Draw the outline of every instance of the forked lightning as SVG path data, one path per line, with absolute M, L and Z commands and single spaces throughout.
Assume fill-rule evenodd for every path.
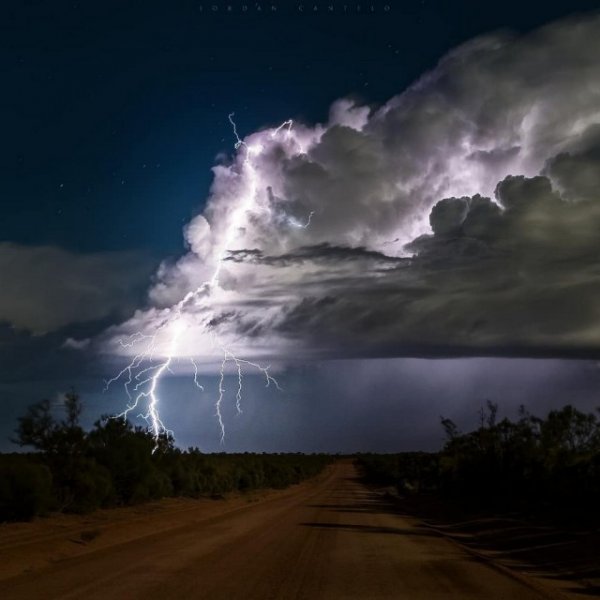
M 233 113 L 228 116 L 236 140 L 234 149 L 244 148 L 245 154 L 242 164 L 249 186 L 235 207 L 221 245 L 217 250 L 216 266 L 211 278 L 194 290 L 187 293 L 181 301 L 173 307 L 172 312 L 158 324 L 152 336 L 138 332 L 119 342 L 123 348 L 131 348 L 143 342 L 144 347 L 116 376 L 106 382 L 105 390 L 115 382 L 124 380 L 124 387 L 129 400 L 125 410 L 116 417 L 125 418 L 132 412 L 145 406 L 145 411 L 138 415 L 146 420 L 156 442 L 163 433 L 169 433 L 159 414 L 160 401 L 158 388 L 161 380 L 166 373 L 172 372 L 173 360 L 179 360 L 177 350 L 178 344 L 185 328 L 185 315 L 183 310 L 187 305 L 205 300 L 219 284 L 219 279 L 224 261 L 230 248 L 244 223 L 247 213 L 254 205 L 258 189 L 258 176 L 253 161 L 264 149 L 259 145 L 249 145 L 239 137 Z M 214 345 L 222 356 L 218 389 L 218 395 L 215 405 L 216 417 L 221 431 L 221 443 L 225 438 L 225 426 L 221 410 L 225 392 L 225 374 L 228 363 L 232 363 L 237 374 L 236 409 L 240 414 L 243 388 L 243 366 L 251 367 L 264 375 L 267 387 L 273 384 L 277 389 L 281 389 L 277 381 L 269 372 L 269 367 L 237 357 L 211 330 Z M 155 361 L 157 334 L 166 330 L 170 340 L 166 356 L 159 361 Z M 293 122 L 289 119 L 270 133 L 272 139 L 281 134 L 290 135 Z M 204 387 L 200 384 L 198 365 L 193 357 L 188 357 L 193 369 L 193 382 L 203 393 Z M 307 228 L 313 215 L 312 211 L 304 224 L 291 217 L 287 220 L 289 225 L 298 228 Z

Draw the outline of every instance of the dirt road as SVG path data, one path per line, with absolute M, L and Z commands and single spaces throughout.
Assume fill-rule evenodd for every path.
M 259 600 L 386 598 L 414 600 L 427 599 L 533 600 L 547 597 L 490 566 L 410 518 L 394 514 L 380 495 L 368 490 L 357 481 L 352 464 L 339 463 L 317 484 L 300 487 L 297 492 L 279 496 L 223 514 L 199 519 L 171 529 L 61 560 L 49 566 L 0 581 L 0 596 L 3 600 L 18 599 L 156 599 Z

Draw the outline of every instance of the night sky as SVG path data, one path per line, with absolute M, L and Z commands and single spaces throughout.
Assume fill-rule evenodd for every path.
M 0 253 L 0 449 L 8 449 L 16 417 L 33 401 L 58 395 L 73 386 L 83 395 L 86 425 L 102 414 L 122 411 L 126 397 L 118 384 L 103 393 L 104 380 L 122 368 L 122 361 L 99 347 L 138 310 L 170 307 L 181 297 L 178 261 L 198 239 L 181 231 L 205 209 L 216 163 L 232 168 L 235 139 L 227 114 L 234 113 L 240 138 L 290 119 L 311 127 L 328 121 L 331 103 L 343 97 L 376 111 L 431 69 L 452 49 L 482 34 L 535 40 L 505 60 L 552 42 L 526 37 L 538 27 L 599 8 L 597 2 L 399 1 L 360 3 L 334 1 L 334 14 L 327 13 L 328 2 L 280 1 L 242 8 L 243 2 L 5 2 L 1 11 L 3 138 Z M 260 372 L 247 372 L 243 414 L 234 415 L 235 385 L 229 385 L 224 410 L 228 431 L 225 446 L 220 445 L 214 403 L 219 373 L 207 366 L 201 395 L 185 372 L 165 377 L 161 389 L 162 418 L 180 444 L 208 450 L 329 451 L 435 449 L 442 441 L 439 415 L 448 415 L 466 427 L 476 422 L 480 405 L 490 398 L 511 417 L 521 403 L 540 413 L 569 402 L 588 410 L 596 406 L 600 372 L 596 364 L 599 337 L 584 335 L 597 316 L 579 301 L 597 291 L 590 275 L 576 292 L 563 292 L 567 270 L 555 266 L 562 260 L 573 261 L 579 282 L 594 267 L 582 262 L 576 229 L 587 219 L 574 216 L 565 252 L 542 268 L 548 277 L 533 294 L 514 295 L 509 308 L 485 304 L 508 338 L 499 337 L 482 316 L 469 325 L 460 315 L 430 332 L 419 314 L 390 338 L 371 335 L 391 315 L 383 286 L 368 302 L 381 308 L 344 337 L 338 324 L 360 313 L 363 280 L 343 278 L 355 293 L 342 295 L 352 305 L 336 312 L 327 308 L 342 284 L 309 295 L 269 333 L 299 342 L 297 354 L 285 344 L 285 357 L 272 368 L 284 392 L 265 387 Z M 242 245 L 228 259 L 232 264 L 303 269 L 309 259 L 322 266 L 329 261 L 361 261 L 351 276 L 389 264 L 399 272 L 402 253 L 385 251 L 396 235 L 374 221 L 359 235 L 354 224 L 344 229 L 325 208 L 307 231 L 310 238 L 293 245 L 288 236 L 276 249 Z M 598 93 L 582 84 L 573 100 L 590 130 L 576 133 L 584 141 L 567 147 L 573 156 L 582 156 L 588 171 L 574 171 L 557 137 L 555 153 L 523 158 L 525 176 L 546 175 L 589 203 L 600 144 L 582 96 Z M 429 216 L 434 236 L 405 235 L 423 262 L 418 269 L 444 298 L 458 288 L 448 273 L 471 267 L 462 264 L 437 275 L 441 256 L 471 253 L 448 239 L 457 202 Z M 427 155 L 415 130 L 425 125 L 399 125 L 396 141 L 389 140 L 399 120 L 384 123 L 382 115 L 364 128 L 390 152 Z M 235 335 L 254 340 L 262 335 L 251 314 L 234 309 L 214 314 L 225 323 L 237 322 Z M 314 153 L 314 163 L 333 165 L 331 156 L 348 157 L 336 135 L 349 135 L 350 128 L 331 126 L 331 142 Z M 508 182 L 496 197 L 506 207 L 518 197 L 550 194 L 542 186 Z M 313 193 L 277 215 L 277 226 L 301 221 L 316 207 Z M 453 92 L 459 66 L 451 66 L 419 102 Z M 531 333 L 518 312 L 524 302 L 530 312 L 548 314 Z M 311 181 L 285 170 L 286 189 L 309 189 Z M 581 322 L 569 329 L 546 305 L 581 316 Z M 461 196 L 490 193 L 509 172 L 500 172 L 490 189 L 460 191 Z M 527 261 L 539 260 L 527 241 L 519 242 Z M 427 217 L 434 203 L 425 194 L 418 209 Z M 516 239 L 522 227 L 511 222 L 502 231 Z M 518 268 L 498 257 L 497 273 Z M 316 310 L 329 316 L 327 322 L 311 318 Z M 388 286 L 407 286 L 395 274 Z M 511 70 L 497 63 L 498 79 Z M 482 295 L 475 289 L 473 306 L 480 306 Z M 340 199 L 338 213 L 353 210 Z M 275 193 L 271 207 L 283 206 Z M 298 319 L 311 325 L 299 332 Z M 403 223 L 418 217 L 406 211 Z M 502 153 L 518 147 L 503 143 Z M 495 120 L 485 132 L 499 127 Z

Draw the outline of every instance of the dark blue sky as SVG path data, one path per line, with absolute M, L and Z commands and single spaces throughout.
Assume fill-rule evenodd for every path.
M 325 2 L 316 2 L 321 11 L 298 10 L 300 2 L 277 0 L 277 13 L 259 12 L 251 2 L 247 13 L 241 13 L 242 2 L 67 2 L 32 1 L 4 2 L 0 22 L 3 115 L 2 204 L 0 239 L 29 244 L 54 244 L 77 251 L 142 249 L 157 257 L 182 251 L 181 227 L 203 205 L 211 178 L 210 169 L 218 152 L 231 152 L 233 140 L 226 114 L 235 111 L 241 134 L 291 117 L 312 122 L 325 119 L 330 102 L 345 95 L 357 95 L 364 101 L 378 103 L 401 91 L 452 47 L 480 33 L 502 28 L 524 31 L 565 14 L 598 6 L 596 2 L 495 2 L 444 0 L 389 0 L 390 11 L 385 13 L 383 0 L 374 1 L 375 14 L 355 13 L 356 4 L 350 1 L 348 14 L 342 13 L 343 2 L 335 2 L 337 13 L 327 15 Z M 225 13 L 225 4 L 233 5 L 233 13 Z

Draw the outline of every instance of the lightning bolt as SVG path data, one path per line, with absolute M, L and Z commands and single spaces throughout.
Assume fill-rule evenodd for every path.
M 124 348 L 131 348 L 145 341 L 145 346 L 119 373 L 105 382 L 105 390 L 118 381 L 122 381 L 129 400 L 124 411 L 115 418 L 126 418 L 132 411 L 140 409 L 143 404 L 147 410 L 136 415 L 146 420 L 155 440 L 155 451 L 161 435 L 171 433 L 164 425 L 159 412 L 160 399 L 158 389 L 162 377 L 168 372 L 172 372 L 171 367 L 177 355 L 178 342 L 185 327 L 185 315 L 182 310 L 189 304 L 196 303 L 219 286 L 219 279 L 228 250 L 244 222 L 246 214 L 253 205 L 258 191 L 258 174 L 252 162 L 253 157 L 260 155 L 264 148 L 260 145 L 249 145 L 239 136 L 232 112 L 228 117 L 236 140 L 235 149 L 243 148 L 245 152 L 242 167 L 249 183 L 248 188 L 233 211 L 221 245 L 218 249 L 215 269 L 210 279 L 188 293 L 173 307 L 172 312 L 157 325 L 152 335 L 136 332 L 124 340 L 117 341 Z M 269 372 L 270 366 L 264 366 L 238 357 L 223 343 L 213 333 L 213 344 L 219 349 L 222 357 L 215 412 L 221 434 L 221 444 L 225 439 L 225 426 L 221 410 L 225 392 L 225 374 L 228 362 L 234 365 L 237 375 L 236 407 L 238 414 L 242 412 L 243 366 L 254 368 L 264 376 L 267 388 L 271 385 L 281 390 L 277 381 Z M 165 357 L 156 363 L 154 359 L 158 334 L 166 329 L 170 340 Z M 290 119 L 271 132 L 272 139 L 281 134 L 290 136 L 293 123 Z M 199 371 L 195 358 L 189 358 L 194 370 L 193 382 L 204 393 L 204 388 L 199 381 Z M 308 228 L 313 211 L 304 224 L 290 218 L 289 224 L 295 227 Z
M 221 364 L 219 385 L 218 387 L 219 395 L 216 404 L 216 414 L 221 430 L 221 442 L 224 442 L 225 436 L 225 429 L 220 408 L 222 403 L 225 391 L 224 384 L 226 366 L 229 361 L 233 362 L 237 372 L 238 384 L 236 394 L 236 408 L 239 415 L 242 411 L 241 408 L 242 392 L 243 388 L 242 381 L 243 377 L 242 370 L 242 365 L 248 365 L 263 373 L 266 383 L 266 388 L 273 384 L 280 392 L 282 390 L 276 379 L 271 376 L 269 372 L 270 366 L 264 367 L 256 363 L 243 359 L 238 358 L 228 350 L 225 346 L 221 346 L 223 359 Z
M 314 211 L 311 211 L 309 214 L 305 223 L 302 223 L 292 216 L 289 216 L 287 219 L 288 224 L 293 227 L 297 228 L 306 229 L 310 226 L 312 217 L 314 215 Z

